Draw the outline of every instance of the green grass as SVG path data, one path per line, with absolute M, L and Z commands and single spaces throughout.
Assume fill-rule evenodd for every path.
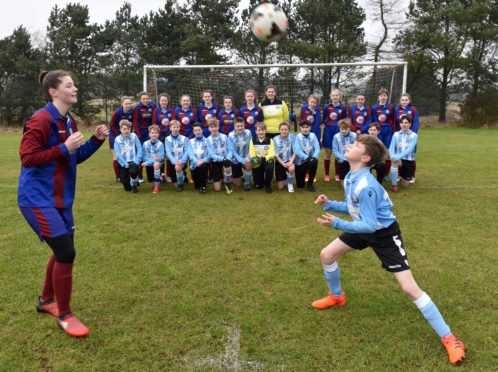
M 229 197 L 223 193 L 195 194 L 190 184 L 181 195 L 168 186 L 155 196 L 143 185 L 138 195 L 131 195 L 114 183 L 108 144 L 79 168 L 75 207 L 77 260 L 74 275 L 73 311 L 92 329 L 87 339 L 73 339 L 65 335 L 48 315 L 39 315 L 33 310 L 43 282 L 45 265 L 50 253 L 47 245 L 39 243 L 16 206 L 16 188 L 19 169 L 18 145 L 21 133 L 7 133 L 0 136 L 2 178 L 0 190 L 0 370 L 222 370 L 384 370 L 453 370 L 437 337 L 416 308 L 400 291 L 391 274 L 384 271 L 372 251 L 354 252 L 340 260 L 343 286 L 349 296 L 346 308 L 314 312 L 309 303 L 327 293 L 318 256 L 321 249 L 339 234 L 314 223 L 320 211 L 313 203 L 315 195 L 306 191 L 265 193 L 236 191 Z M 498 130 L 457 129 L 424 129 L 419 135 L 417 181 L 413 188 L 391 195 L 403 234 L 411 267 L 421 287 L 433 298 L 454 332 L 467 344 L 466 370 L 496 370 L 498 354 L 497 246 L 498 198 Z M 317 189 L 332 198 L 343 198 L 337 183 L 316 182 Z

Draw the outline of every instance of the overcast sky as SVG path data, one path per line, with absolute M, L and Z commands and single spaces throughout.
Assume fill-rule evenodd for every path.
M 12 34 L 13 30 L 22 24 L 32 34 L 45 34 L 51 9 L 56 5 L 63 7 L 70 2 L 88 5 L 91 23 L 103 24 L 108 19 L 114 19 L 116 11 L 121 7 L 125 0 L 75 0 L 71 1 L 59 0 L 1 0 L 2 6 L 0 13 L 0 39 Z M 150 11 L 155 11 L 163 6 L 165 0 L 128 0 L 132 5 L 132 11 L 134 15 L 142 15 L 146 14 Z M 378 28 L 372 26 L 372 23 L 367 21 L 364 25 L 366 33 L 366 41 L 377 40 Z M 358 2 L 363 6 L 369 0 L 359 0 Z M 410 0 L 401 0 L 407 5 Z

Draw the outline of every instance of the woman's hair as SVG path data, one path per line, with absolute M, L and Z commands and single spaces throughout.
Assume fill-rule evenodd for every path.
M 49 93 L 49 89 L 57 89 L 62 82 L 62 79 L 67 76 L 72 77 L 71 73 L 67 71 L 63 70 L 54 70 L 52 71 L 41 71 L 39 75 L 39 81 L 42 88 L 43 92 L 48 100 L 52 102 L 52 98 Z
M 411 102 L 411 95 L 408 93 L 405 93 L 401 94 L 400 98 L 403 97 L 407 97 Z
M 126 100 L 132 100 L 132 98 L 128 96 L 122 96 L 121 100 L 121 104 L 124 104 L 122 103 Z
M 168 99 L 168 103 L 171 101 L 170 98 L 169 94 L 165 93 L 161 93 L 159 96 L 159 101 L 162 97 L 166 97 Z
M 285 122 L 281 122 L 279 125 L 279 129 L 283 126 L 287 126 L 288 128 L 289 129 L 290 129 L 290 125 L 289 122 L 283 121 Z
M 266 86 L 265 89 L 265 95 L 269 89 L 273 89 L 275 92 L 276 94 L 277 92 L 277 90 L 275 85 L 269 84 L 271 85 Z

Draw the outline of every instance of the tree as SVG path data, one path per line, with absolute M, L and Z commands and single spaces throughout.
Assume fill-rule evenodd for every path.
M 313 63 L 348 62 L 353 61 L 366 53 L 366 45 L 364 41 L 364 31 L 361 25 L 365 19 L 365 14 L 362 8 L 353 0 L 340 0 L 332 2 L 325 0 L 299 0 L 296 4 L 295 22 L 296 26 L 289 44 L 289 48 L 302 62 Z M 341 78 L 341 68 L 325 68 L 322 73 L 320 86 L 323 92 L 329 92 L 333 85 L 338 86 Z
M 95 24 L 89 24 L 89 12 L 88 7 L 75 3 L 69 3 L 62 9 L 55 5 L 49 16 L 49 25 L 47 29 L 47 47 L 46 51 L 48 67 L 52 69 L 66 69 L 74 74 L 78 85 L 78 102 L 75 107 L 75 111 L 81 118 L 89 118 L 99 110 L 90 104 L 90 99 L 96 97 L 92 89 L 95 85 L 91 78 L 100 68 L 98 55 L 105 52 L 106 46 L 101 37 L 102 28 Z
M 418 0 L 416 4 L 411 2 L 408 18 L 412 23 L 400 36 L 397 40 L 409 63 L 413 65 L 417 72 L 428 71 L 440 87 L 439 106 L 439 121 L 444 122 L 446 118 L 446 106 L 450 85 L 460 77 L 463 60 L 463 54 L 469 39 L 469 24 L 466 14 L 473 1 L 449 0 Z
M 0 71 L 2 71 L 0 78 L 0 122 L 9 125 L 16 123 L 21 123 L 43 102 L 38 81 L 39 67 L 41 55 L 32 45 L 30 35 L 24 27 L 20 26 L 19 28 L 15 29 L 12 35 L 0 40 Z

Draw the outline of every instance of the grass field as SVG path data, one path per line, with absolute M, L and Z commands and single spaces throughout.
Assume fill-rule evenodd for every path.
M 87 339 L 72 339 L 57 327 L 53 318 L 37 314 L 34 307 L 42 285 L 49 248 L 38 241 L 17 208 L 16 198 L 19 167 L 18 147 L 21 133 L 5 133 L 0 136 L 2 178 L 0 184 L 0 371 L 25 370 L 67 371 L 78 370 L 259 370 L 452 370 L 442 345 L 413 303 L 402 294 L 390 273 L 385 272 L 371 250 L 350 254 L 339 261 L 348 302 L 346 308 L 314 311 L 309 303 L 327 293 L 318 256 L 320 250 L 339 233 L 314 223 L 321 210 L 312 203 L 316 195 L 305 191 L 272 193 L 235 191 L 230 197 L 223 193 L 196 194 L 190 184 L 181 195 L 168 186 L 155 196 L 143 184 L 138 195 L 127 194 L 112 180 L 111 155 L 107 144 L 79 168 L 75 213 L 77 258 L 74 275 L 73 310 L 92 330 Z M 464 370 L 496 370 L 498 363 L 498 254 L 497 237 L 498 207 L 498 130 L 456 129 L 422 129 L 417 156 L 417 183 L 410 189 L 391 196 L 402 230 L 411 267 L 421 287 L 433 298 L 454 332 L 466 343 L 467 353 Z M 316 182 L 317 189 L 332 198 L 343 199 L 337 183 Z

